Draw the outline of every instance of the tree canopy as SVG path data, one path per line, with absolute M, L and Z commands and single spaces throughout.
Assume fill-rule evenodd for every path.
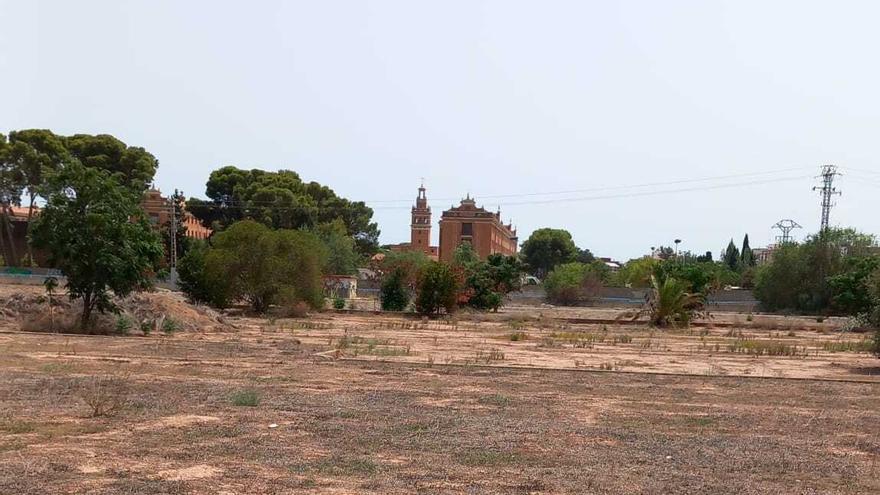
M 605 264 L 599 261 L 588 263 L 573 262 L 558 265 L 549 273 L 544 282 L 544 287 L 549 301 L 553 303 L 568 306 L 591 300 L 598 296 L 601 288 L 610 278 L 610 270 Z
M 66 276 L 67 288 L 71 298 L 83 300 L 81 328 L 88 331 L 93 308 L 103 312 L 115 309 L 109 293 L 124 297 L 131 292 L 149 286 L 151 273 L 162 254 L 162 247 L 158 236 L 151 228 L 139 207 L 140 195 L 122 186 L 108 172 L 72 163 L 52 178 L 46 206 L 35 224 L 32 235 L 34 245 L 48 250 L 51 260 Z
M 457 304 L 458 281 L 452 267 L 446 263 L 430 261 L 422 272 L 419 283 L 419 287 L 415 305 L 418 312 L 424 315 L 438 314 L 442 311 L 449 313 L 454 312 Z
M 113 136 L 106 134 L 93 135 L 83 134 L 78 134 L 64 138 L 67 151 L 82 164 L 87 167 L 103 169 L 107 171 L 118 179 L 123 184 L 140 193 L 147 189 L 153 179 L 158 167 L 158 160 L 143 148 L 130 146 Z
M 238 220 L 251 219 L 275 229 L 309 229 L 339 220 L 344 226 L 346 233 L 354 239 L 357 252 L 363 255 L 374 253 L 377 249 L 379 232 L 377 224 L 372 221 L 373 211 L 362 202 L 354 202 L 336 195 L 333 190 L 316 182 L 304 182 L 296 172 L 285 170 L 272 172 L 255 169 L 245 170 L 232 166 L 227 166 L 211 172 L 206 188 L 207 201 L 193 198 L 188 201 L 187 207 L 203 224 L 216 230 L 223 230 Z
M 755 285 L 755 296 L 766 310 L 791 310 L 807 312 L 834 312 L 847 314 L 859 307 L 863 307 L 867 297 L 860 286 L 867 278 L 873 262 L 869 259 L 876 250 L 876 241 L 873 236 L 860 233 L 852 229 L 836 229 L 832 228 L 810 237 L 801 244 L 787 243 L 776 248 L 770 263 L 760 267 L 757 273 Z
M 732 270 L 736 271 L 740 268 L 741 264 L 740 257 L 740 252 L 734 243 L 733 239 L 731 239 L 723 255 L 723 262 Z
M 264 312 L 273 304 L 289 304 L 303 302 L 313 307 L 320 307 L 323 302 L 321 275 L 321 268 L 325 263 L 326 251 L 320 240 L 311 232 L 290 230 L 273 230 L 258 222 L 244 220 L 217 234 L 211 239 L 211 246 L 204 255 L 206 280 L 222 286 L 224 295 L 230 300 L 241 299 L 247 301 L 255 312 Z
M 112 136 L 79 134 L 71 136 L 58 135 L 47 129 L 24 129 L 10 132 L 8 143 L 4 137 L 0 158 L 0 234 L 6 231 L 6 243 L 0 243 L 0 248 L 9 263 L 15 265 L 22 263 L 22 253 L 16 253 L 12 250 L 8 207 L 12 205 L 20 205 L 23 193 L 28 197 L 28 229 L 30 232 L 37 197 L 47 198 L 53 175 L 60 173 L 68 166 L 79 164 L 87 168 L 105 171 L 119 184 L 138 194 L 142 193 L 152 180 L 158 165 L 156 158 L 142 148 L 129 146 Z
M 511 292 L 519 290 L 521 286 L 521 276 L 524 271 L 522 264 L 516 256 L 506 256 L 496 253 L 489 256 L 485 261 L 481 260 L 470 244 L 462 244 L 456 249 L 452 266 L 459 280 L 460 290 L 458 297 L 458 303 L 478 309 L 497 311 L 503 304 L 505 296 Z
M 556 266 L 560 264 L 575 261 L 579 253 L 570 233 L 562 229 L 543 228 L 534 231 L 522 246 L 521 254 L 531 273 L 540 278 L 544 277 Z

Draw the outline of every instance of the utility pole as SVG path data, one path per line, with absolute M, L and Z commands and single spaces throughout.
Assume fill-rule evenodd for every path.
M 776 237 L 777 242 L 780 244 L 786 244 L 791 242 L 791 238 L 790 234 L 792 230 L 801 228 L 803 227 L 793 220 L 789 219 L 782 219 L 771 227 L 781 231 L 782 235 Z
M 172 286 L 176 287 L 177 281 L 177 272 L 176 268 L 177 262 L 177 227 L 176 204 L 176 190 L 174 197 L 173 195 L 170 201 L 171 205 L 171 226 L 170 239 L 171 248 L 170 259 L 170 281 Z
M 821 215 L 820 234 L 824 234 L 829 227 L 830 210 L 835 205 L 832 201 L 833 196 L 842 194 L 833 185 L 834 177 L 840 175 L 835 165 L 823 165 L 821 174 L 817 178 L 822 178 L 822 185 L 813 187 L 814 191 L 820 191 L 821 199 L 821 206 L 822 210 Z

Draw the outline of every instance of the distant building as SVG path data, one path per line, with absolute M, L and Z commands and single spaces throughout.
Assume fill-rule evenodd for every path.
M 155 229 L 163 228 L 167 228 L 171 222 L 172 203 L 169 199 L 163 196 L 160 190 L 152 188 L 146 191 L 141 203 L 141 207 L 147 215 L 148 219 Z M 186 226 L 186 236 L 191 238 L 206 239 L 211 236 L 212 230 L 203 226 L 192 214 L 184 210 L 183 219 L 177 220 Z
M 0 242 L 0 265 L 15 265 L 20 264 L 29 266 L 31 265 L 44 266 L 48 265 L 48 253 L 39 249 L 32 249 L 34 259 L 29 262 L 25 259 L 28 252 L 28 207 L 10 206 L 6 212 L 9 216 L 9 225 L 11 232 L 7 232 L 4 226 L 0 226 L 0 234 L 3 238 Z M 34 207 L 32 214 L 34 220 L 39 214 L 41 209 Z M 22 262 L 17 264 L 16 260 Z M 11 234 L 11 243 L 9 242 Z
M 611 272 L 618 272 L 623 264 L 611 258 L 603 257 L 597 259 L 604 264 Z
M 755 264 L 759 266 L 770 262 L 776 249 L 777 249 L 777 245 L 771 244 L 764 248 L 751 248 L 753 259 L 755 260 Z
M 440 234 L 439 257 L 441 261 L 448 262 L 452 260 L 455 249 L 460 245 L 465 243 L 470 244 L 481 259 L 485 259 L 492 254 L 514 255 L 517 251 L 518 240 L 516 231 L 511 224 L 505 225 L 501 220 L 500 211 L 494 213 L 477 206 L 475 200 L 468 195 L 457 207 L 452 207 L 442 213 L 440 221 Z
M 477 207 L 475 201 L 469 195 L 457 206 L 443 212 L 440 221 L 440 246 L 430 246 L 432 213 L 427 201 L 425 186 L 420 185 L 416 201 L 411 211 L 411 242 L 392 245 L 388 247 L 392 252 L 422 251 L 432 259 L 451 262 L 455 248 L 464 243 L 471 244 L 480 258 L 484 259 L 493 254 L 514 255 L 517 251 L 518 238 L 512 224 L 505 225 L 501 220 L 500 212 L 490 212 L 481 207 Z
M 13 206 L 9 209 L 12 232 L 12 245 L 7 247 L 8 242 L 0 243 L 4 249 L 0 253 L 0 265 L 8 264 L 10 260 L 17 259 L 23 261 L 28 251 L 27 228 L 28 208 Z M 162 196 L 161 191 L 151 188 L 145 192 L 140 206 L 155 229 L 167 228 L 171 221 L 171 203 L 169 199 Z M 187 228 L 186 236 L 191 238 L 206 239 L 211 235 L 212 230 L 203 226 L 193 215 L 188 212 L 184 211 L 182 222 Z M 34 249 L 33 252 L 34 260 L 31 262 L 44 267 L 48 265 L 48 254 L 42 250 Z M 34 207 L 32 215 L 34 219 L 40 215 L 42 208 Z

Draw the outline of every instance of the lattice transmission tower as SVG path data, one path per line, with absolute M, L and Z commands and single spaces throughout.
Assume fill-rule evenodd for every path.
M 783 219 L 773 225 L 773 228 L 781 231 L 781 235 L 777 236 L 776 239 L 778 244 L 784 244 L 792 242 L 791 235 L 790 235 L 793 229 L 801 229 L 803 227 L 793 220 L 789 219 Z
M 816 178 L 822 178 L 822 185 L 813 187 L 814 191 L 820 191 L 821 201 L 821 212 L 820 233 L 824 232 L 828 229 L 831 209 L 835 204 L 832 200 L 833 196 L 838 196 L 842 194 L 833 184 L 835 176 L 841 175 L 837 170 L 836 165 L 826 165 L 822 167 L 822 173 Z

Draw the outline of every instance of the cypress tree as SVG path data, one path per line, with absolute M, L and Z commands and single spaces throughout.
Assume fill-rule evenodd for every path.
M 737 271 L 740 263 L 740 253 L 738 249 L 734 243 L 732 239 L 731 239 L 725 251 L 723 259 L 724 263 L 732 270 Z
M 745 234 L 743 241 L 742 249 L 740 257 L 741 265 L 744 267 L 755 266 L 755 261 L 753 253 L 750 247 L 748 234 Z

